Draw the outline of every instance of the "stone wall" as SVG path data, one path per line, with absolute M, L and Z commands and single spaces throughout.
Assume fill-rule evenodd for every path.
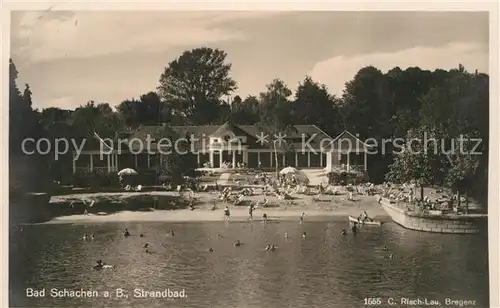
M 487 219 L 486 215 L 453 215 L 449 214 L 437 216 L 425 216 L 415 213 L 408 213 L 397 205 L 393 204 L 392 205 L 388 199 L 382 199 L 381 204 L 384 209 L 393 220 L 393 221 L 406 228 L 414 230 L 441 233 L 453 233 L 462 234 L 479 233 L 485 225 Z

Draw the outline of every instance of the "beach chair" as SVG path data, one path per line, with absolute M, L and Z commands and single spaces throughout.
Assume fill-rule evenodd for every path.
M 321 194 L 318 194 L 316 195 L 311 199 L 315 202 L 320 201 Z
M 234 202 L 234 205 L 238 205 L 242 203 L 243 201 L 244 196 L 241 194 L 240 194 Z
M 142 185 L 138 185 L 135 189 L 135 191 L 139 192 L 142 191 L 142 187 L 143 189 Z

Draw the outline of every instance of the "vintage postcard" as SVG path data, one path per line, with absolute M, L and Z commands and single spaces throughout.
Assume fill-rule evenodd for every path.
M 254 308 L 309 307 L 498 307 L 498 257 L 498 171 L 498 128 L 498 115 L 492 117 L 494 101 L 498 112 L 498 75 L 498 33 L 490 25 L 499 19 L 493 5 L 481 4 L 453 10 L 437 6 L 432 10 L 410 6 L 405 10 L 393 10 L 399 3 L 331 4 L 308 10 L 307 4 L 263 3 L 189 4 L 109 4 L 5 4 L 7 24 L 4 89 L 6 122 L 5 171 L 5 238 L 8 243 L 8 262 L 5 266 L 5 305 L 12 307 L 209 307 Z

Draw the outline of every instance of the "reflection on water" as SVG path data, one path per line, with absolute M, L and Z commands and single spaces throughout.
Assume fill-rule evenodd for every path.
M 446 235 L 409 231 L 391 223 L 386 224 L 380 228 L 366 227 L 356 236 L 339 234 L 348 224 L 337 222 L 308 222 L 303 225 L 293 222 L 263 224 L 259 222 L 249 223 L 198 222 L 194 223 L 116 223 L 77 225 L 33 225 L 11 231 L 10 254 L 10 306 L 26 307 L 277 307 L 363 307 L 363 298 L 374 297 L 388 298 L 415 297 L 442 300 L 446 298 L 476 300 L 476 307 L 488 307 L 488 285 L 487 240 L 474 235 Z M 120 288 L 128 291 L 129 298 L 52 298 L 48 295 L 38 299 L 26 298 L 24 289 L 29 288 L 59 288 L 110 291 Z M 132 292 L 134 288 L 184 290 L 188 298 L 178 299 L 133 299 Z M 92 267 L 98 258 L 117 267 L 112 270 L 94 271 Z M 95 233 L 95 240 L 82 240 L 83 233 Z M 278 245 L 277 251 L 264 251 L 267 243 Z M 120 231 L 127 227 L 133 235 L 124 239 Z M 146 241 L 150 244 L 152 253 L 147 255 L 142 247 Z M 244 244 L 239 247 L 232 247 L 237 238 Z M 170 229 L 175 229 L 175 237 L 167 236 Z M 300 235 L 304 230 L 308 235 L 304 240 Z M 395 254 L 393 259 L 388 258 L 389 251 Z M 290 233 L 290 239 L 285 239 L 284 232 Z

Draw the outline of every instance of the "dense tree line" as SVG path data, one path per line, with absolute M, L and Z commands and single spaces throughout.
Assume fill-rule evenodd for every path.
M 262 93 L 244 98 L 237 95 L 237 82 L 231 78 L 231 64 L 226 61 L 226 53 L 222 50 L 207 48 L 197 48 L 185 52 L 165 67 L 156 89 L 137 98 L 123 101 L 114 109 L 107 103 L 90 102 L 71 111 L 51 107 L 40 111 L 32 109 L 29 85 L 22 95 L 16 85 L 17 70 L 11 61 L 10 136 L 11 154 L 19 149 L 19 142 L 23 137 L 42 134 L 51 138 L 66 136 L 85 138 L 95 131 L 104 137 L 111 137 L 119 130 L 160 123 L 175 125 L 217 125 L 229 120 L 236 124 L 255 124 L 268 132 L 285 131 L 292 128 L 292 124 L 315 124 L 333 137 L 346 129 L 363 139 L 372 138 L 379 140 L 393 138 L 407 138 L 424 131 L 432 135 L 451 141 L 462 135 L 478 137 L 484 139 L 477 151 L 488 152 L 489 104 L 489 75 L 468 72 L 460 64 L 456 69 L 431 71 L 413 67 L 404 70 L 396 67 L 385 73 L 372 66 L 361 68 L 351 81 L 347 82 L 343 94 L 339 96 L 331 94 L 325 86 L 306 76 L 293 92 L 281 79 L 271 80 Z M 394 155 L 389 151 L 383 154 L 372 155 L 369 160 L 371 181 L 379 182 L 388 179 L 394 181 L 406 181 L 410 179 L 420 179 L 419 183 L 427 185 L 432 184 L 449 185 L 458 189 L 469 187 L 472 194 L 484 200 L 486 196 L 487 154 L 474 157 L 460 157 L 455 152 L 445 158 L 428 156 L 410 159 L 403 155 Z

